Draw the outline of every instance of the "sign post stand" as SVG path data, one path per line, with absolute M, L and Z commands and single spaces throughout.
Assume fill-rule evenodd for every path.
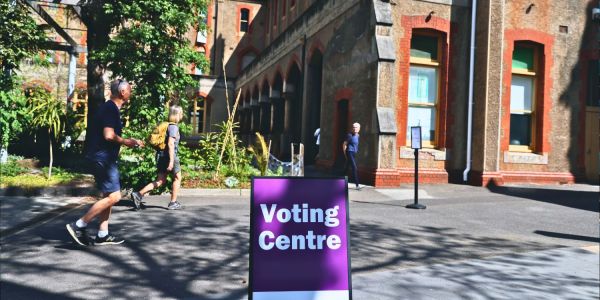
M 406 208 L 417 209 L 424 209 L 427 207 L 418 203 L 418 169 L 419 149 L 422 148 L 421 142 L 421 126 L 412 126 L 411 129 L 411 146 L 414 150 L 415 159 L 414 188 L 414 203 L 406 206 Z

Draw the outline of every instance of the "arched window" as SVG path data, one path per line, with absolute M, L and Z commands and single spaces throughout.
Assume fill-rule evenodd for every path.
M 244 8 L 240 10 L 240 32 L 248 32 L 250 23 L 250 13 L 249 9 Z

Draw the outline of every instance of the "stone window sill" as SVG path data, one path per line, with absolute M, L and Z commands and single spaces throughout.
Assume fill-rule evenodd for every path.
M 446 150 L 441 150 L 429 148 L 423 148 L 419 150 L 419 159 L 439 161 L 446 161 Z M 414 149 L 407 147 L 400 147 L 400 159 L 414 159 Z
M 506 151 L 502 154 L 504 154 L 504 163 L 525 164 L 535 164 L 548 165 L 548 154 L 546 153 L 541 154 L 521 152 L 516 152 Z

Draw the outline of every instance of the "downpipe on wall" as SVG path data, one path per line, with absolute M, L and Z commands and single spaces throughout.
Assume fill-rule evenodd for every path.
M 473 103 L 473 92 L 474 70 L 475 39 L 476 19 L 477 0 L 473 0 L 472 3 L 471 26 L 470 48 L 469 69 L 468 113 L 467 126 L 467 142 L 466 161 L 466 165 L 465 169 L 463 173 L 463 181 L 467 182 L 468 178 L 468 174 L 471 170 L 472 158 L 472 125 Z

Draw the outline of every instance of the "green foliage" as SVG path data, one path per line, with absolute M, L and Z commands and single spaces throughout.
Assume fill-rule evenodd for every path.
M 78 149 L 83 145 L 78 145 L 76 142 L 76 140 L 81 134 L 85 129 L 86 125 L 84 121 L 84 117 L 82 113 L 78 111 L 71 109 L 67 109 L 64 125 L 62 145 L 65 151 L 69 148 L 71 153 L 81 153 L 83 149 Z M 77 150 L 73 147 L 77 145 Z M 81 107 L 80 110 L 84 110 Z M 69 139 L 69 141 L 66 140 Z
M 222 132 L 217 133 L 208 133 L 204 134 L 202 138 L 199 142 L 199 164 L 202 169 L 208 171 L 215 171 L 218 165 L 220 152 L 219 152 L 224 136 Z
M 119 163 L 120 177 L 121 185 L 126 188 L 140 189 L 148 183 L 155 180 L 157 175 L 156 158 L 156 152 L 152 147 L 134 148 L 121 147 L 121 158 Z M 129 137 L 135 138 L 143 140 L 150 132 L 152 128 L 148 128 L 145 130 L 133 130 L 129 127 L 124 129 L 123 135 Z
M 9 144 L 12 141 L 22 132 L 27 128 L 31 115 L 27 103 L 27 99 L 21 89 L 14 87 L 12 87 L 6 90 L 0 90 L 0 129 L 1 133 L 0 148 L 6 148 Z
M 63 121 L 65 114 L 65 106 L 66 104 L 58 100 L 50 93 L 42 89 L 41 89 L 31 91 L 29 98 L 31 104 L 32 124 L 34 127 L 47 129 L 50 134 L 56 138 L 61 134 L 63 126 Z
M 256 145 L 249 148 L 250 153 L 252 153 L 258 165 L 260 172 L 260 176 L 265 176 L 267 172 L 269 159 L 269 150 L 264 138 L 259 132 L 256 132 L 257 140 Z
M 109 0 L 100 2 L 87 0 L 86 4 L 106 21 L 103 25 L 107 26 L 113 34 L 107 45 L 90 53 L 89 59 L 100 62 L 109 69 L 114 77 L 122 77 L 132 83 L 134 88 L 130 103 L 122 115 L 129 120 L 129 126 L 124 129 L 123 136 L 145 140 L 153 126 L 166 119 L 166 101 L 177 102 L 185 108 L 188 99 L 195 94 L 189 90 L 198 84 L 189 72 L 192 64 L 205 71 L 208 69 L 208 60 L 200 53 L 194 50 L 187 35 L 191 28 L 205 29 L 205 18 L 209 0 L 143 0 L 129 1 Z M 156 179 L 156 170 L 155 151 L 149 147 L 139 149 L 122 148 L 120 168 L 123 186 L 137 189 Z M 184 166 L 190 165 L 199 167 L 202 163 L 201 156 L 181 143 L 179 147 L 180 163 Z M 183 135 L 189 131 L 189 126 L 181 124 L 180 130 Z M 100 3 L 100 9 L 93 6 Z
M 45 34 L 36 24 L 29 12 L 27 7 L 20 1 L 0 1 L 0 91 L 6 91 L 11 90 L 14 86 L 14 76 L 6 71 L 18 68 L 19 63 L 25 58 L 33 56 L 38 50 L 40 46 L 46 39 Z
M 52 173 L 53 155 L 53 147 L 52 143 L 53 137 L 56 139 L 61 135 L 63 124 L 63 119 L 65 115 L 65 104 L 55 98 L 45 90 L 39 89 L 31 92 L 29 96 L 31 103 L 32 124 L 34 127 L 47 129 L 49 136 L 49 148 L 50 160 L 48 172 L 48 178 L 51 178 Z
M 194 148 L 188 147 L 185 142 L 181 141 L 179 144 L 178 156 L 180 160 L 180 163 L 184 171 L 191 171 L 189 172 L 199 171 L 203 169 L 202 160 L 202 156 L 200 148 Z
M 208 0 L 147 0 L 125 1 L 110 0 L 103 3 L 103 11 L 111 31 L 115 32 L 106 47 L 90 54 L 90 59 L 103 62 L 115 77 L 122 77 L 133 83 L 135 88 L 129 108 L 125 115 L 129 116 L 130 126 L 141 127 L 157 122 L 162 115 L 167 101 L 177 99 L 180 105 L 185 106 L 187 99 L 195 93 L 185 93 L 197 83 L 189 73 L 192 64 L 206 71 L 208 66 L 208 61 L 203 54 L 194 50 L 188 38 L 188 33 L 191 28 L 204 28 L 205 24 L 201 18 L 206 15 Z
M 11 176 L 16 176 L 28 172 L 27 168 L 22 167 L 18 162 L 19 157 L 9 156 L 7 162 L 3 164 L 0 164 L 0 178 L 3 178 Z

